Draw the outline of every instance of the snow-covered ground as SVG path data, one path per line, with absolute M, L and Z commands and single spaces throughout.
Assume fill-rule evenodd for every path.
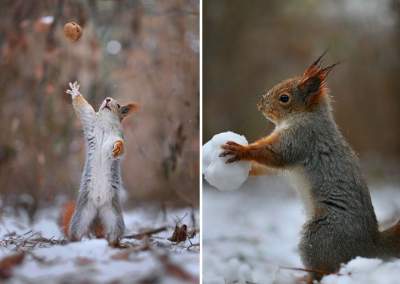
M 305 220 L 305 215 L 300 201 L 295 192 L 281 177 L 250 177 L 240 190 L 232 192 L 220 192 L 206 185 L 203 194 L 203 284 L 217 284 L 238 283 L 243 284 L 256 283 L 260 284 L 277 283 L 294 283 L 303 277 L 306 273 L 287 268 L 303 268 L 297 249 L 301 227 Z M 385 263 L 377 259 L 356 258 L 344 266 L 338 275 L 331 275 L 323 278 L 322 283 L 326 284 L 341 283 L 345 284 L 362 283 L 366 284 L 371 283 L 389 284 L 400 283 L 400 260 Z M 400 187 L 388 186 L 380 186 L 379 191 L 372 185 L 371 190 L 374 207 L 380 224 L 390 225 L 396 218 L 400 218 Z
M 198 210 L 191 214 L 192 209 L 172 209 L 162 213 L 158 210 L 149 208 L 125 212 L 124 216 L 128 234 L 167 226 L 167 230 L 154 235 L 148 240 L 124 239 L 123 242 L 130 247 L 124 249 L 110 248 L 104 239 L 86 239 L 80 242 L 61 244 L 48 244 L 49 240 L 56 242 L 63 239 L 57 224 L 58 211 L 54 209 L 48 209 L 40 211 L 34 224 L 30 225 L 25 215 L 17 217 L 6 210 L 0 218 L 0 259 L 19 251 L 27 251 L 24 260 L 21 264 L 14 267 L 12 276 L 8 279 L 9 283 L 197 283 L 199 275 L 199 236 L 197 235 L 189 241 L 182 242 L 177 244 L 167 240 L 172 234 L 176 223 L 187 224 L 189 230 L 193 228 L 192 219 L 198 224 Z M 46 237 L 46 241 L 38 241 L 40 236 Z

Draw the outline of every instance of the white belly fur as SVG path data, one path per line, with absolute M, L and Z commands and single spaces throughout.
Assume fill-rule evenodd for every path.
M 302 200 L 307 217 L 310 218 L 313 216 L 314 210 L 314 204 L 312 201 L 311 189 L 311 185 L 309 180 L 303 168 L 301 167 L 294 167 L 290 169 L 283 171 L 284 176 L 288 179 L 289 183 L 294 187 L 300 196 Z
M 99 207 L 112 200 L 112 194 L 111 187 L 108 176 L 109 176 L 109 166 L 105 164 L 108 164 L 103 162 L 103 163 L 94 167 L 95 168 L 93 176 L 89 193 L 89 198 L 93 201 L 95 205 Z M 107 169 L 105 169 L 108 168 L 108 172 Z
M 98 146 L 95 151 L 92 168 L 93 172 L 92 179 L 90 186 L 89 195 L 89 199 L 93 202 L 96 207 L 100 207 L 105 204 L 111 202 L 113 194 L 111 184 L 111 166 L 112 162 L 111 153 L 113 144 L 116 139 L 112 136 L 108 135 L 104 135 L 104 133 L 98 133 Z

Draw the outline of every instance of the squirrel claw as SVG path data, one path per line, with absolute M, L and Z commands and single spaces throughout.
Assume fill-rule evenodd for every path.
M 240 161 L 240 158 L 237 156 L 235 156 L 229 159 L 225 162 L 227 164 L 232 163 L 236 161 Z
M 67 89 L 66 92 L 66 93 L 71 95 L 73 97 L 80 95 L 80 94 L 79 90 L 80 86 L 76 80 L 74 83 L 69 82 L 69 88 L 71 89 Z
M 224 163 L 232 163 L 236 161 L 240 161 L 244 157 L 245 151 L 245 146 L 244 146 L 232 141 L 229 141 L 225 144 L 220 147 L 224 150 L 219 156 L 220 157 L 224 157 L 230 155 L 234 156 L 230 158 Z
M 225 156 L 234 154 L 235 153 L 229 150 L 225 150 L 227 151 L 222 151 L 224 152 L 220 153 L 219 157 L 225 157 Z
M 241 145 L 237 143 L 232 141 L 228 141 L 227 143 L 226 141 L 226 145 L 235 146 L 241 146 Z
M 228 155 L 227 151 L 225 151 L 221 153 L 220 152 L 219 157 L 226 157 L 224 156 Z
M 115 248 L 124 249 L 129 247 L 125 244 L 120 243 L 120 241 L 118 240 L 112 240 L 114 241 L 108 240 L 108 243 L 110 247 Z
M 223 145 L 221 147 L 222 149 L 227 150 L 236 150 L 236 151 L 241 149 L 245 147 L 244 146 L 232 141 L 229 141 L 227 142 Z

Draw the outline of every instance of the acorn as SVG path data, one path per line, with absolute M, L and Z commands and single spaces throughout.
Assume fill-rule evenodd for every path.
M 82 34 L 82 29 L 80 25 L 74 22 L 69 22 L 64 25 L 64 34 L 70 41 L 75 42 L 79 40 Z

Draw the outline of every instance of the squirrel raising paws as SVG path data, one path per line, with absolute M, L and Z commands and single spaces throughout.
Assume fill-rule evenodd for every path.
M 76 80 L 74 83 L 71 83 L 70 81 L 69 85 L 70 89 L 68 89 L 67 88 L 66 93 L 71 95 L 72 99 L 73 98 L 77 96 L 81 95 L 79 91 L 80 86 Z
M 71 96 L 73 107 L 82 125 L 84 137 L 86 144 L 86 160 L 83 172 L 78 196 L 75 204 L 69 206 L 62 217 L 64 230 L 69 240 L 78 241 L 85 235 L 92 233 L 98 237 L 102 236 L 106 237 L 110 245 L 117 246 L 124 232 L 125 227 L 122 214 L 121 197 L 123 190 L 120 163 L 120 158 L 124 153 L 125 145 L 121 121 L 139 108 L 135 102 L 121 106 L 116 100 L 110 97 L 105 98 L 97 112 L 93 108 L 85 99 L 79 91 L 80 87 L 78 82 L 69 83 L 69 89 L 65 92 Z

